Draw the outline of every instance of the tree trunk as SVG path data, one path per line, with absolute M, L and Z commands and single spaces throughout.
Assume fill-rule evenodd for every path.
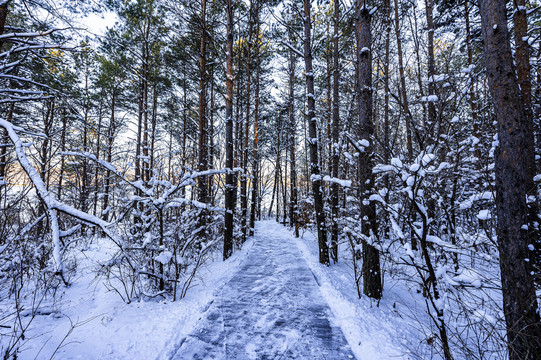
M 373 243 L 369 243 L 367 239 L 374 241 L 378 233 L 375 202 L 369 200 L 370 192 L 373 185 L 372 169 L 373 165 L 373 139 L 374 129 L 372 121 L 372 62 L 371 47 L 372 43 L 371 30 L 371 10 L 365 2 L 361 3 L 362 0 L 357 0 L 357 22 L 356 26 L 357 50 L 357 61 L 359 68 L 359 101 L 358 105 L 359 115 L 358 139 L 363 143 L 369 142 L 364 151 L 359 154 L 359 183 L 361 198 L 361 208 L 362 230 L 365 239 L 363 243 L 363 263 L 362 268 L 364 283 L 363 290 L 366 295 L 377 299 L 381 298 L 382 288 L 379 253 Z
M 434 27 L 433 12 L 434 0 L 425 0 L 425 6 L 427 25 L 427 42 L 428 62 L 427 66 L 428 76 L 428 96 L 427 98 L 428 116 L 425 135 L 427 138 L 427 144 L 437 144 L 439 135 L 436 131 L 437 124 L 436 123 L 436 113 L 435 102 L 432 97 L 436 95 L 434 78 L 435 72 L 434 43 L 434 33 L 435 29 Z
M 208 124 L 206 114 L 206 87 L 207 83 L 206 64 L 206 18 L 207 0 L 202 0 L 201 18 L 200 55 L 199 105 L 198 110 L 199 123 L 198 144 L 198 171 L 202 172 L 208 170 Z M 208 178 L 201 175 L 198 179 L 198 200 L 203 203 L 208 203 L 209 192 L 208 189 Z M 204 228 L 206 224 L 206 211 L 201 210 L 197 226 L 201 229 L 197 235 L 202 238 L 205 236 L 206 232 Z
M 98 216 L 97 212 L 99 187 L 99 171 L 100 167 L 96 164 L 94 174 L 94 195 L 93 212 L 94 216 Z M 96 150 L 96 159 L 100 159 L 101 143 L 101 139 L 102 117 L 102 107 L 100 103 L 98 118 L 98 127 L 96 133 L 97 133 Z
M 425 95 L 423 87 L 422 76 L 420 46 L 420 40 L 418 36 L 419 31 L 417 21 L 417 17 L 415 14 L 413 17 L 413 24 L 411 24 L 411 16 L 410 19 L 411 31 L 413 36 L 414 48 L 416 56 L 416 67 L 417 83 L 419 91 L 419 95 L 422 99 Z M 420 150 L 424 150 L 426 145 L 426 133 L 424 137 L 416 130 L 421 128 L 421 126 L 416 126 L 415 123 L 412 123 L 412 128 L 415 132 L 414 134 L 417 140 Z M 425 101 L 421 101 L 423 111 L 422 109 L 423 117 L 422 115 L 423 125 L 427 123 L 427 105 Z M 413 115 L 409 120 L 414 120 Z
M 208 124 L 209 128 L 208 144 L 209 148 L 208 155 L 208 159 L 209 170 L 214 168 L 215 153 L 214 132 L 214 124 L 215 102 L 215 94 L 214 67 L 213 63 L 211 69 L 210 99 L 209 120 Z M 213 207 L 215 204 L 214 179 L 214 175 L 209 175 L 208 178 L 209 200 L 210 203 Z
M 114 89 L 111 99 L 111 116 L 110 121 L 107 132 L 107 148 L 106 161 L 111 164 L 112 161 L 113 146 L 116 129 L 115 115 L 116 105 L 116 95 Z M 102 211 L 102 215 L 105 221 L 108 221 L 109 217 L 109 202 L 110 194 L 111 172 L 110 170 L 106 170 L 104 190 L 104 194 Z
M 261 71 L 260 66 L 260 43 L 259 39 L 260 27 L 260 20 L 259 16 L 260 10 L 260 1 L 256 1 L 256 6 L 255 12 L 256 28 L 256 78 L 255 91 L 254 120 L 253 159 L 253 171 L 252 186 L 251 205 L 249 227 L 249 235 L 254 236 L 255 222 L 257 208 L 259 189 L 258 190 L 259 182 L 259 175 L 258 177 L 259 169 L 258 146 L 258 132 L 260 93 L 260 75 Z
M 477 108 L 477 98 L 475 90 L 475 78 L 473 69 L 474 65 L 473 56 L 473 48 L 471 36 L 470 17 L 470 13 L 469 0 L 465 0 L 464 4 L 465 16 L 466 38 L 466 42 L 468 62 L 470 82 L 469 87 L 469 97 L 470 107 L 472 115 L 473 131 L 473 135 L 478 139 L 481 137 L 479 127 L 478 115 Z M 480 144 L 475 145 L 475 150 L 474 154 L 477 159 L 477 165 L 480 169 L 480 161 L 481 157 Z
M 497 122 L 499 147 L 495 159 L 497 228 L 503 299 L 503 311 L 506 319 L 509 354 L 511 360 L 538 359 L 541 352 L 541 327 L 535 290 L 531 274 L 531 263 L 524 260 L 529 258 L 528 246 L 531 240 L 527 230 L 523 226 L 528 223 L 528 210 L 526 202 L 528 175 L 527 163 L 533 144 L 533 135 L 529 127 L 528 121 L 515 72 L 507 27 L 506 4 L 504 0 L 479 0 L 488 81 Z
M 295 236 L 299 238 L 298 209 L 298 197 L 297 180 L 296 157 L 296 131 L 295 108 L 294 104 L 295 100 L 294 86 L 295 78 L 295 73 L 296 57 L 293 51 L 290 50 L 289 55 L 289 95 L 288 102 L 289 124 L 289 142 L 290 164 L 290 189 L 291 195 L 289 213 L 290 220 L 289 225 L 295 229 Z
M 529 48 L 528 41 L 526 0 L 518 0 L 513 2 L 514 8 L 513 16 L 515 37 L 515 58 L 516 62 L 519 87 L 522 96 L 527 124 L 529 133 L 534 133 L 534 125 L 532 103 L 532 93 L 531 72 Z M 535 247 L 531 257 L 536 269 L 541 265 L 541 241 L 539 231 L 539 217 L 538 219 L 539 208 L 535 201 L 528 201 L 529 213 L 529 224 L 532 241 L 531 242 Z M 528 156 L 526 165 L 527 169 L 526 188 L 527 196 L 533 198 L 537 195 L 537 189 L 533 180 L 536 173 L 535 148 L 535 138 L 528 152 Z M 536 276 L 541 278 L 541 274 L 537 273 Z
M 88 71 L 86 71 L 85 78 L 85 97 L 83 127 L 83 145 L 82 149 L 84 153 L 88 152 L 88 126 L 90 106 L 90 97 L 88 93 L 89 88 L 88 79 Z M 86 158 L 82 158 L 82 173 L 80 193 L 79 204 L 79 210 L 83 211 L 87 211 L 87 202 L 89 193 L 88 188 L 88 163 Z
M 152 94 L 153 100 L 151 121 L 150 140 L 149 158 L 150 156 L 149 163 L 149 180 L 154 176 L 154 172 L 156 159 L 155 149 L 156 141 L 157 122 L 158 106 L 158 94 L 157 85 L 155 82 L 153 85 L 153 96 Z
M 0 191 L 3 188 L 5 179 L 6 172 L 7 158 L 7 146 L 4 145 L 8 143 L 8 137 L 7 130 L 3 130 L 0 139 L 0 144 L 3 146 L 0 146 Z M 11 1 L 4 1 L 0 6 L 0 35 L 3 35 L 4 31 L 5 24 L 8 12 L 8 6 Z M 12 117 L 13 111 L 13 104 L 10 104 L 9 109 L 9 113 Z M 0 51 L 1 53 L 4 41 L 0 41 Z
M 60 168 L 58 188 L 57 197 L 60 202 L 62 198 L 63 182 L 65 169 L 65 156 L 61 156 L 60 164 Z M 65 109 L 64 107 L 62 118 L 61 142 L 61 150 L 62 152 L 66 151 L 66 144 L 67 122 L 67 117 L 65 113 Z M 9 116 L 7 120 L 11 122 Z
M 304 48 L 305 70 L 307 98 L 307 118 L 309 125 L 309 139 L 311 170 L 312 192 L 313 192 L 317 230 L 318 234 L 319 260 L 321 264 L 329 265 L 329 251 L 327 243 L 327 239 L 323 199 L 321 188 L 321 183 L 320 166 L 318 156 L 318 147 L 317 120 L 315 114 L 314 76 L 313 71 L 311 41 L 311 4 L 310 0 L 304 0 Z
M 413 158 L 413 149 L 411 129 L 412 125 L 412 116 L 409 107 L 406 85 L 404 66 L 403 61 L 402 42 L 400 26 L 399 15 L 399 9 L 398 0 L 394 0 L 395 29 L 395 33 L 397 42 L 398 62 L 400 82 L 400 90 L 402 101 L 402 106 L 404 111 L 406 127 L 407 157 L 408 162 L 411 162 Z
M 331 175 L 334 178 L 338 178 L 340 149 L 339 148 L 340 118 L 340 96 L 339 92 L 340 76 L 339 47 L 339 39 L 340 5 L 339 1 L 334 1 L 334 25 L 333 48 L 333 86 L 332 119 L 332 143 L 330 155 L 332 160 Z M 331 256 L 334 262 L 338 262 L 338 237 L 339 231 L 338 227 L 339 209 L 339 184 L 333 182 L 331 185 L 331 208 L 332 218 L 331 241 Z
M 0 192 L 6 183 L 6 171 L 8 160 L 8 143 L 9 139 L 8 135 L 7 130 L 3 130 L 0 139 Z M 12 123 L 13 119 L 14 104 L 12 102 L 8 108 L 8 114 L 7 118 L 8 122 Z
M 143 96 L 142 100 L 143 108 L 142 106 L 143 116 L 143 147 L 142 151 L 143 155 L 142 162 L 142 180 L 146 185 L 150 179 L 150 162 L 149 147 L 150 149 L 149 140 L 149 124 L 148 120 L 149 110 L 148 100 L 149 86 L 149 68 L 148 64 L 150 60 L 148 38 L 148 33 L 150 26 L 145 24 L 146 26 L 145 36 L 142 47 L 142 96 Z
M 251 97 L 251 58 L 253 35 L 253 25 L 252 21 L 253 9 L 253 1 L 250 2 L 249 14 L 247 51 L 246 68 L 246 77 L 247 81 L 246 86 L 246 115 L 244 127 L 244 132 L 243 163 L 242 165 L 244 173 L 241 179 L 241 218 L 242 244 L 246 241 L 248 231 L 247 227 L 248 203 L 247 185 L 248 181 L 248 152 L 249 130 L 250 123 Z
M 236 189 L 235 176 L 233 170 L 233 78 L 234 80 L 232 59 L 233 47 L 233 17 L 232 0 L 227 0 L 227 34 L 226 57 L 226 115 L 226 146 L 225 150 L 226 154 L 226 168 L 228 171 L 226 174 L 225 202 L 225 210 L 224 238 L 223 259 L 225 260 L 231 256 L 233 249 L 234 209 L 235 205 L 234 201 L 235 187 Z
M 281 130 L 282 116 L 282 112 L 283 111 L 279 110 L 276 130 L 277 138 L 276 136 L 277 141 L 276 146 L 276 161 L 274 175 L 274 180 L 271 200 L 268 215 L 270 218 L 274 204 L 275 198 L 277 203 L 279 202 L 279 195 L 278 193 L 279 189 L 278 184 L 279 174 L 280 152 L 281 152 L 280 145 Z M 278 207 L 277 210 L 278 212 Z
M 182 172 L 186 172 L 187 158 L 187 129 L 188 113 L 187 90 L 187 83 L 186 81 L 187 77 L 186 66 L 185 62 L 183 72 L 183 106 L 182 123 L 183 121 L 182 130 L 182 157 L 181 162 Z M 186 187 L 182 187 L 181 192 L 182 197 L 185 198 L 186 194 Z

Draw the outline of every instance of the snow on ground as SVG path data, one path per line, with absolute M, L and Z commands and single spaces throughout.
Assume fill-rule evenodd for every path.
M 339 247 L 339 262 L 328 267 L 319 263 L 317 240 L 312 232 L 307 231 L 296 242 L 301 251 L 319 282 L 321 292 L 333 312 L 334 320 L 342 330 L 356 357 L 361 360 L 406 359 L 423 357 L 419 351 L 425 351 L 426 339 L 421 337 L 416 325 L 412 315 L 428 323 L 429 319 L 424 319 L 424 304 L 416 301 L 418 297 L 394 283 L 388 280 L 384 285 L 383 297 L 379 303 L 364 295 L 359 299 L 356 291 L 351 264 L 347 259 L 350 255 L 346 243 Z M 431 354 L 426 358 L 431 358 L 435 354 Z M 289 231 L 283 227 L 283 231 Z
M 213 314 L 213 309 L 223 310 L 224 299 L 234 298 L 234 292 L 241 292 L 249 283 L 227 284 L 247 267 L 252 247 L 257 248 L 252 239 L 226 262 L 222 262 L 218 251 L 215 259 L 201 268 L 197 278 L 197 285 L 189 291 L 186 298 L 176 302 L 160 300 L 125 304 L 116 293 L 107 290 L 101 281 L 93 278 L 98 262 L 108 258 L 105 240 L 95 242 L 77 255 L 78 263 L 77 277 L 72 279 L 70 288 L 60 287 L 55 302 L 44 302 L 45 315 L 38 315 L 32 324 L 18 359 L 49 359 L 56 350 L 56 359 L 168 359 L 175 354 L 181 359 L 186 342 Z M 294 239 L 291 231 L 273 221 L 262 221 L 257 224 L 256 242 L 266 242 L 273 238 L 283 245 L 276 255 L 289 256 L 288 264 L 279 264 L 274 274 L 295 273 L 298 257 L 304 257 L 315 280 L 308 290 L 322 296 L 318 304 L 329 304 L 330 312 L 322 309 L 332 328 L 341 329 L 355 356 L 361 360 L 432 358 L 434 354 L 426 344 L 426 339 L 418 329 L 420 322 L 427 323 L 422 297 L 413 289 L 407 289 L 404 285 L 386 280 L 383 299 L 378 303 L 365 296 L 358 300 L 346 243 L 340 249 L 342 259 L 328 268 L 318 263 L 317 240 L 308 230 L 301 239 Z M 283 301 L 291 303 L 297 314 L 306 310 L 294 301 L 295 296 L 289 296 L 280 284 L 284 279 L 266 279 L 257 285 L 272 284 L 260 291 L 276 292 L 266 305 L 253 313 L 259 314 L 263 320 L 269 317 L 268 310 L 282 311 L 278 318 L 288 317 L 287 312 L 271 308 L 271 302 L 281 300 L 272 306 L 280 307 Z M 262 345 L 268 346 L 269 340 L 250 339 L 245 345 L 246 358 L 258 358 Z M 256 326 L 256 332 L 283 326 L 281 321 L 272 318 L 268 324 L 246 322 L 245 327 Z M 286 329 L 285 338 L 297 343 L 301 336 Z M 0 312 L 6 312 L 12 304 L 0 304 Z M 229 339 L 233 330 L 227 328 L 223 339 Z M 294 321 L 302 322 L 303 316 L 294 316 Z M 298 247 L 287 254 L 287 248 L 293 245 Z M 69 336 L 70 324 L 76 325 Z M 268 270 L 255 270 L 263 275 Z M 292 346 L 281 344 L 296 351 Z M 278 335 L 276 344 L 281 343 Z
M 350 359 L 355 358 L 340 328 L 331 320 L 332 313 L 320 290 L 317 281 L 297 246 L 294 237 L 280 225 L 273 221 L 265 221 L 257 224 L 254 245 L 247 255 L 240 269 L 222 289 L 192 333 L 181 342 L 173 357 L 176 360 L 196 359 L 235 360 L 268 359 L 307 359 L 311 360 Z
M 108 291 L 100 280 L 95 280 L 94 273 L 99 260 L 107 259 L 106 244 L 104 240 L 90 245 L 87 250 L 79 254 L 78 277 L 73 279 L 70 287 L 60 287 L 54 304 L 49 300 L 44 300 L 44 307 L 53 310 L 49 315 L 38 315 L 32 324 L 19 354 L 19 359 L 49 359 L 56 350 L 55 359 L 107 359 L 111 360 L 136 359 L 151 359 L 165 357 L 169 348 L 176 348 L 176 343 L 190 332 L 218 290 L 234 274 L 252 245 L 251 240 L 246 243 L 243 250 L 235 253 L 228 261 L 222 262 L 220 256 L 200 269 L 195 287 L 188 291 L 187 296 L 182 300 L 175 302 L 161 300 L 136 302 L 129 304 L 124 303 L 116 293 Z M 0 312 L 7 310 L 12 304 L 1 304 Z M 76 325 L 75 329 L 62 341 L 70 329 L 70 324 Z

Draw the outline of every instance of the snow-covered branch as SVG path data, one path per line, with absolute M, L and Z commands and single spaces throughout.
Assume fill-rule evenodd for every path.
M 16 131 L 22 129 L 5 120 L 0 118 L 0 127 L 5 129 L 9 138 L 14 146 L 18 162 L 25 171 L 36 190 L 37 195 L 44 205 L 47 210 L 47 215 L 50 221 L 52 235 L 53 259 L 56 273 L 63 274 L 64 266 L 61 256 L 61 249 L 60 239 L 61 235 L 66 233 L 61 232 L 56 211 L 62 212 L 83 221 L 100 227 L 105 233 L 109 237 L 119 246 L 122 246 L 122 242 L 118 236 L 110 229 L 111 224 L 95 216 L 74 208 L 55 199 L 47 189 L 43 181 L 34 167 L 30 162 L 27 157 L 24 150 L 24 145 Z

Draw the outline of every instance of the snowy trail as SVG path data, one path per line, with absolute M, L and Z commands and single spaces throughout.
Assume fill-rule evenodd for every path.
M 283 227 L 273 221 L 265 221 L 257 224 L 254 244 L 240 269 L 222 289 L 204 315 L 196 329 L 181 342 L 172 359 L 346 359 L 355 358 L 341 330 L 330 322 L 331 311 L 324 299 L 315 278 L 291 234 Z

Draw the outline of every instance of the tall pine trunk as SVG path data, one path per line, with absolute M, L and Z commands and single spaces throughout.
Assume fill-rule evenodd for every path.
M 357 46 L 357 61 L 359 69 L 358 79 L 359 89 L 358 106 L 359 116 L 358 139 L 362 143 L 367 144 L 364 151 L 359 154 L 359 172 L 360 176 L 358 180 L 361 197 L 360 202 L 361 210 L 362 232 L 365 238 L 363 242 L 363 262 L 362 266 L 363 280 L 363 291 L 366 295 L 378 299 L 382 296 L 382 287 L 379 252 L 371 242 L 377 238 L 378 228 L 375 203 L 369 199 L 373 181 L 372 171 L 373 165 L 373 136 L 374 132 L 372 108 L 372 56 L 371 49 L 372 45 L 371 26 L 371 8 L 362 0 L 357 0 L 356 8 L 357 12 L 356 30 Z
M 250 119 L 251 101 L 251 64 L 252 58 L 251 58 L 253 35 L 253 24 L 252 20 L 253 10 L 253 1 L 250 2 L 249 14 L 247 51 L 246 68 L 246 77 L 247 81 L 246 86 L 246 116 L 244 126 L 243 163 L 242 165 L 244 173 L 241 179 L 241 218 L 242 244 L 246 241 L 248 231 L 247 227 L 248 203 L 247 184 L 248 186 L 248 148 Z
M 260 64 L 260 47 L 261 45 L 259 40 L 260 24 L 260 1 L 257 1 L 255 10 L 256 30 L 256 43 L 255 47 L 256 51 L 256 73 L 254 114 L 254 128 L 253 151 L 253 173 L 252 184 L 251 205 L 249 227 L 249 235 L 253 237 L 254 231 L 258 200 L 259 188 L 259 179 L 258 172 L 259 174 L 258 141 L 259 110 L 260 98 L 260 77 L 261 73 Z
M 427 99 L 428 115 L 427 124 L 425 124 L 426 131 L 425 135 L 427 138 L 427 144 L 437 144 L 439 135 L 436 129 L 437 126 L 436 121 L 436 110 L 434 98 L 436 94 L 435 90 L 436 90 L 434 79 L 436 72 L 435 68 L 434 45 L 434 33 L 435 29 L 434 25 L 433 14 L 434 0 L 425 0 L 425 8 L 427 24 L 427 49 L 428 57 L 427 61 L 428 81 L 428 95 Z
M 531 77 L 530 54 L 528 41 L 526 0 L 518 0 L 513 2 L 514 8 L 513 16 L 515 39 L 515 57 L 519 87 L 522 96 L 527 124 L 529 133 L 534 133 L 534 127 L 532 101 L 532 88 Z M 531 257 L 534 265 L 537 269 L 541 264 L 541 242 L 539 230 L 539 217 L 538 219 L 539 208 L 535 200 L 528 202 L 529 214 L 529 222 L 531 241 L 535 248 Z M 528 150 L 528 156 L 526 164 L 527 169 L 526 188 L 528 198 L 534 199 L 537 194 L 537 189 L 533 180 L 536 173 L 535 150 L 535 138 Z M 538 270 L 537 277 L 541 277 Z
M 332 112 L 332 134 L 331 156 L 331 175 L 334 179 L 339 177 L 339 156 L 340 152 L 339 145 L 340 121 L 340 95 L 339 91 L 340 79 L 339 45 L 340 5 L 339 1 L 334 1 L 334 22 L 333 26 L 334 30 L 333 43 L 333 89 Z M 335 181 L 331 185 L 331 211 L 332 215 L 331 242 L 331 256 L 334 262 L 338 262 L 338 237 L 339 231 L 338 227 L 339 209 L 339 185 Z
M 199 66 L 200 70 L 199 89 L 198 119 L 199 121 L 198 128 L 198 169 L 200 172 L 208 170 L 208 123 L 206 113 L 206 89 L 207 85 L 206 52 L 206 20 L 207 0 L 202 0 L 201 17 L 200 53 Z M 197 185 L 198 191 L 198 200 L 203 203 L 208 203 L 209 194 L 208 185 L 208 178 L 205 176 L 199 176 Z M 204 237 L 206 233 L 204 228 L 206 224 L 206 212 L 203 208 L 199 216 L 198 226 L 200 230 L 198 234 L 199 237 Z
M 539 322 L 538 305 L 533 280 L 531 274 L 531 263 L 524 260 L 529 258 L 528 245 L 531 239 L 524 225 L 528 223 L 528 208 L 526 202 L 528 177 L 529 173 L 527 167 L 533 142 L 533 135 L 529 128 L 528 121 L 515 72 L 507 27 L 506 8 L 506 0 L 479 0 L 488 81 L 497 122 L 499 147 L 495 158 L 497 231 L 503 296 L 503 311 L 506 321 L 509 356 L 511 360 L 538 359 L 541 352 L 541 326 Z
M 232 255 L 233 247 L 233 227 L 235 204 L 234 200 L 236 184 L 233 169 L 233 77 L 233 63 L 232 59 L 233 47 L 233 17 L 232 0 L 227 0 L 227 33 L 226 56 L 226 115 L 226 144 L 225 148 L 226 156 L 226 167 L 227 171 L 226 176 L 225 199 L 225 213 L 224 236 L 223 259 L 225 260 Z
M 116 97 L 115 90 L 113 90 L 111 101 L 111 116 L 107 132 L 106 159 L 108 163 L 112 163 L 113 146 L 116 129 L 115 110 L 116 112 Z M 109 217 L 110 183 L 111 184 L 111 170 L 106 170 L 105 178 L 103 204 L 102 211 L 102 215 L 105 221 L 108 221 Z
M 290 226 L 295 228 L 295 236 L 299 238 L 298 209 L 298 198 L 297 179 L 296 156 L 296 131 L 295 108 L 295 96 L 294 87 L 295 77 L 296 57 L 293 51 L 290 50 L 289 55 L 289 89 L 288 102 L 289 124 L 289 143 L 290 165 L 290 204 L 289 208 Z
M 307 119 L 309 127 L 310 167 L 316 222 L 318 236 L 319 256 L 319 262 L 329 266 L 329 251 L 327 243 L 327 239 L 322 191 L 321 190 L 321 174 L 318 153 L 317 119 L 315 115 L 315 99 L 313 65 L 311 43 L 311 30 L 312 26 L 311 19 L 311 4 L 310 0 L 304 0 L 304 52 L 307 101 Z
M 465 23 L 467 55 L 470 81 L 469 88 L 469 100 L 472 117 L 473 129 L 473 135 L 479 139 L 481 135 L 480 133 L 479 126 L 477 106 L 477 96 L 475 90 L 475 78 L 473 69 L 474 65 L 473 54 L 473 47 L 471 35 L 470 16 L 470 11 L 469 0 L 465 0 L 464 4 L 465 16 Z M 475 150 L 474 154 L 477 159 L 477 167 L 480 168 L 480 161 L 481 157 L 480 144 L 475 145 Z

